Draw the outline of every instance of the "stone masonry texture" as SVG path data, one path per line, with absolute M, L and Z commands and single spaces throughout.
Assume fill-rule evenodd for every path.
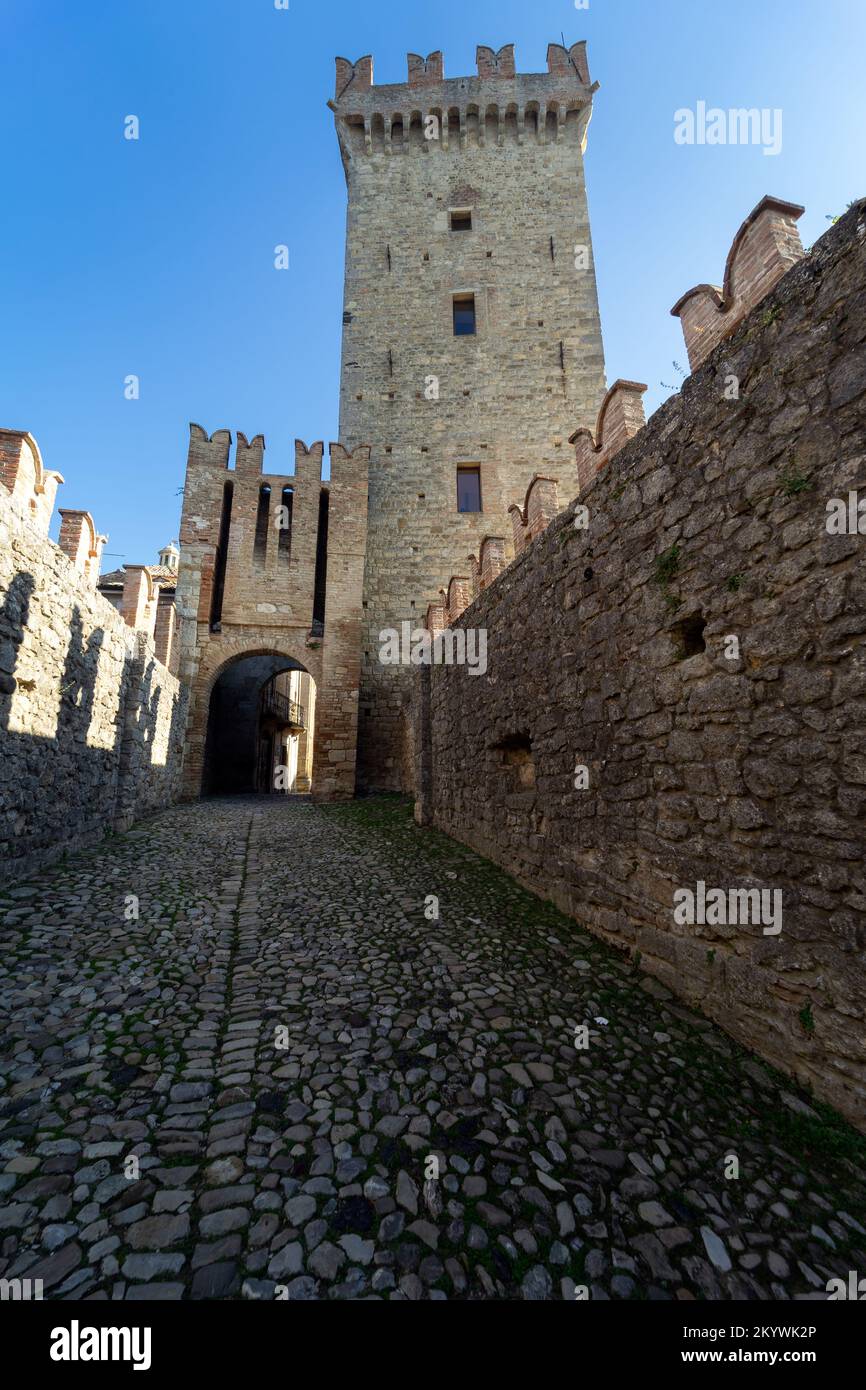
M 860 1126 L 866 1127 L 866 996 L 862 965 L 866 931 L 864 812 L 866 808 L 866 582 L 862 534 L 828 534 L 827 503 L 866 488 L 866 203 L 860 202 L 823 237 L 579 496 L 589 511 L 588 528 L 576 527 L 573 507 L 562 514 L 463 612 L 457 627 L 487 629 L 487 674 L 444 665 L 423 669 L 417 703 L 418 816 L 489 856 L 718 1021 L 732 1036 L 798 1077 Z M 673 892 L 700 883 L 715 887 L 780 890 L 784 906 L 781 934 L 765 935 L 760 925 L 677 925 Z M 577 767 L 588 769 L 588 788 L 577 789 Z M 732 376 L 740 382 L 737 399 L 724 394 Z
M 393 796 L 325 806 L 270 796 L 177 806 L 97 849 L 73 856 L 59 871 L 0 894 L 0 1279 L 42 1279 L 46 1300 L 573 1300 L 580 1289 L 590 1299 L 824 1299 L 828 1282 L 866 1263 L 865 1143 L 840 1120 L 759 1063 L 612 950 L 458 843 L 413 824 L 408 801 Z M 575 1028 L 586 1025 L 589 1047 L 575 1050 Z M 438 921 L 425 915 L 428 895 L 438 896 Z M 137 919 L 124 910 L 129 892 L 140 899 Z M 724 1176 L 731 1155 L 739 1159 L 739 1180 Z
M 464 575 L 485 534 L 503 536 L 512 555 L 508 506 L 522 503 L 534 473 L 558 477 L 565 499 L 577 490 L 576 464 L 567 439 L 576 427 L 594 425 L 604 392 L 603 358 L 582 154 L 594 96 L 582 43 L 568 51 L 551 44 L 546 73 L 515 74 L 513 48 L 478 50 L 478 76 L 445 79 L 441 53 L 424 60 L 409 54 L 409 83 L 372 86 L 372 61 L 338 62 L 334 119 L 349 188 L 339 437 L 350 447 L 370 446 L 369 518 L 365 572 L 358 764 L 359 785 L 395 789 L 411 787 L 410 678 L 405 668 L 379 665 L 379 632 L 407 621 L 419 626 L 449 575 Z M 458 514 L 456 471 L 461 464 L 480 468 L 482 512 Z M 457 294 L 475 295 L 476 335 L 454 336 L 451 304 Z M 471 213 L 471 230 L 451 230 L 453 211 Z
M 866 199 L 804 253 L 796 205 L 765 196 L 736 233 L 721 286 L 698 284 L 677 302 L 693 376 L 645 423 L 640 381 L 606 387 L 583 161 L 594 94 L 584 44 L 549 46 L 546 73 L 517 73 L 513 47 L 477 49 L 477 76 L 445 78 L 443 53 L 408 54 L 406 83 L 374 86 L 372 58 L 337 59 L 333 115 L 348 191 L 340 430 L 323 480 L 324 444 L 295 442 L 294 472 L 265 471 L 265 438 L 191 425 L 176 581 L 158 592 L 159 566 L 129 565 L 96 588 L 104 538 L 87 511 L 63 509 L 59 545 L 47 539 L 60 474 L 46 468 L 30 433 L 0 428 L 0 1280 L 39 1279 L 49 1300 L 817 1300 L 866 1264 L 866 732 L 866 578 L 856 497 L 866 497 Z M 486 665 L 383 666 L 379 631 L 426 624 L 448 644 L 460 630 L 484 630 Z M 777 930 L 754 918 L 681 920 L 674 907 L 682 891 L 778 897 Z M 297 796 L 212 795 L 268 785 L 278 730 L 301 730 L 276 750 L 297 765 Z M 479 470 L 481 511 L 458 512 L 458 468 Z M 855 497 L 853 529 L 831 532 L 827 506 Z M 455 304 L 472 301 L 476 332 L 455 333 Z
M 73 847 L 97 839 L 173 802 L 179 794 L 187 692 L 158 660 L 152 640 L 131 628 L 93 585 L 93 581 L 35 526 L 31 512 L 0 486 L 0 878 L 15 877 Z

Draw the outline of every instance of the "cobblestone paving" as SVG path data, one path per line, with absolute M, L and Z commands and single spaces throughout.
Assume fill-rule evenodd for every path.
M 618 956 L 459 845 L 413 825 L 405 802 L 391 797 L 320 809 L 306 802 L 250 798 L 178 807 L 0 899 L 0 1277 L 42 1279 L 45 1297 L 65 1299 L 575 1298 L 734 1299 L 825 1298 L 828 1278 L 866 1271 L 864 1142 Z M 588 1047 L 575 1048 L 576 1028 L 589 1026 Z

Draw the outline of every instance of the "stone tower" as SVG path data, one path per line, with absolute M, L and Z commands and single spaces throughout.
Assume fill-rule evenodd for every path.
M 364 580 L 362 669 L 359 720 L 359 786 L 409 790 L 408 671 L 379 663 L 379 631 L 407 621 L 418 627 L 450 574 L 469 574 L 468 560 L 485 536 L 502 536 L 506 558 L 513 556 L 508 506 L 522 501 L 534 473 L 557 478 L 564 500 L 578 493 L 575 461 L 567 439 L 577 427 L 593 425 L 604 393 L 604 365 L 583 164 L 593 96 L 584 45 L 549 45 L 546 74 L 516 74 L 513 47 L 477 48 L 477 76 L 444 79 L 442 54 L 408 55 L 408 82 L 374 87 L 371 57 L 336 61 L 335 121 L 348 187 L 340 436 L 348 448 L 370 445 L 368 540 Z

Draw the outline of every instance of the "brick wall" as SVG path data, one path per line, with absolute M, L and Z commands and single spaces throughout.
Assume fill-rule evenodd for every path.
M 488 669 L 484 677 L 447 665 L 421 671 L 417 696 L 418 816 L 472 845 L 620 949 L 739 1039 L 866 1128 L 866 991 L 862 966 L 866 935 L 866 535 L 827 533 L 827 504 L 857 491 L 866 507 L 866 202 L 859 202 L 775 287 L 580 494 L 590 525 L 576 529 L 571 510 L 559 515 L 463 613 L 458 626 L 488 629 Z M 674 892 L 700 883 L 721 889 L 752 888 L 782 892 L 782 930 L 777 936 L 754 924 L 681 925 L 674 918 Z
M 217 681 L 233 664 L 250 657 L 273 655 L 306 671 L 315 683 L 312 783 L 313 796 L 325 800 L 351 797 L 355 788 L 362 576 L 367 524 L 367 449 L 330 444 L 331 480 L 322 483 L 323 444 L 295 441 L 295 473 L 264 472 L 265 441 L 260 434 L 250 442 L 238 433 L 234 467 L 230 467 L 231 433 L 223 429 L 209 437 L 200 426 L 192 424 L 180 532 L 181 553 L 177 589 L 179 673 L 190 689 L 184 780 L 185 796 L 194 797 L 202 792 L 211 694 Z M 317 547 L 322 492 L 328 497 L 327 551 L 323 631 L 314 621 Z M 291 527 L 280 527 L 277 507 L 290 507 Z M 223 564 L 222 603 L 217 614 L 214 602 Z
M 47 536 L 58 486 L 64 481 L 60 472 L 45 469 L 39 448 L 33 436 L 26 432 L 0 428 L 0 482 L 19 506 L 34 531 Z

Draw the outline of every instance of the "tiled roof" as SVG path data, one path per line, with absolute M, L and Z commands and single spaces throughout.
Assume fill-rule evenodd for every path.
M 154 583 L 159 584 L 165 589 L 176 587 L 177 577 L 177 572 L 166 566 L 155 565 L 147 567 Z M 124 577 L 124 572 L 121 568 L 100 576 L 97 587 L 117 586 L 122 588 Z

